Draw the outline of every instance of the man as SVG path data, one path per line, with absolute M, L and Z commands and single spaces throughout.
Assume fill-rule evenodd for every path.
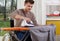
M 25 21 L 28 22 L 32 21 L 35 26 L 37 26 L 38 25 L 35 19 L 35 18 L 34 14 L 30 11 L 32 9 L 34 2 L 33 0 L 25 0 L 24 5 L 25 8 L 17 10 L 16 10 L 9 16 L 13 19 L 16 19 L 16 24 L 13 26 L 20 27 L 23 20 L 27 20 Z M 20 35 L 18 33 L 21 33 L 19 32 L 18 31 L 17 35 L 18 38 L 22 36 L 18 36 Z M 26 41 L 30 41 L 32 40 L 28 40 Z
M 17 27 L 21 26 L 21 23 L 23 19 L 24 19 L 29 22 L 30 21 L 32 21 L 35 26 L 37 26 L 37 22 L 36 22 L 34 14 L 30 11 L 32 9 L 34 2 L 33 0 L 25 0 L 24 6 L 25 8 L 17 10 L 16 10 L 11 14 L 11 18 L 14 19 L 16 19 L 16 25 L 14 26 L 19 26 Z

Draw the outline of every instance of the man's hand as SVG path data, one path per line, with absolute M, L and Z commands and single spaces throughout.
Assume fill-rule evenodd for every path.
M 29 18 L 21 16 L 22 15 L 16 15 L 15 18 L 17 20 L 23 19 L 27 21 L 28 22 L 32 21 L 29 19 Z
M 30 19 L 25 17 L 24 20 L 25 18 L 26 22 L 30 22 L 31 20 Z
M 16 15 L 15 18 L 17 20 L 19 20 L 23 18 L 19 15 Z

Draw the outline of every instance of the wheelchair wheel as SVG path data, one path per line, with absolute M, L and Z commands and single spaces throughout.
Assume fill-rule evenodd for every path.
M 3 37 L 2 41 L 12 41 L 10 36 L 9 33 L 6 33 Z

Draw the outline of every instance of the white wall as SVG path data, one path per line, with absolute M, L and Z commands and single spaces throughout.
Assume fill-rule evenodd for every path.
M 60 5 L 60 0 L 46 0 L 46 3 L 49 5 Z
M 39 0 L 34 0 L 35 2 L 33 7 L 32 10 L 33 11 L 35 16 L 36 16 L 36 21 L 37 19 L 38 24 L 42 24 L 42 5 L 41 7 L 42 3 L 41 5 L 41 0 L 37 1 Z
M 34 0 L 35 2 L 35 3 L 32 9 L 33 12 L 36 17 L 36 19 L 38 23 L 38 24 L 43 25 L 45 25 L 46 21 L 46 17 L 45 10 L 46 12 L 45 7 L 44 3 L 45 4 L 43 1 L 45 0 Z M 23 8 L 24 6 L 24 0 L 18 0 L 17 3 L 17 9 Z
M 26 0 L 17 0 L 17 9 L 20 9 L 24 7 L 24 1 Z
M 42 25 L 46 25 L 46 0 L 42 0 Z

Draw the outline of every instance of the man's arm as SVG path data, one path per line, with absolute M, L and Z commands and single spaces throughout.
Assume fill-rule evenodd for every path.
M 34 25 L 37 26 L 38 26 L 36 19 L 33 13 L 32 14 L 32 19 L 31 19 Z
M 10 14 L 10 17 L 13 19 L 20 20 L 18 19 L 23 19 L 24 17 L 20 15 L 18 10 L 16 10 Z
M 32 21 L 30 19 L 23 16 L 18 13 L 19 12 L 21 11 L 15 10 L 14 12 L 10 14 L 10 17 L 13 19 L 19 20 L 24 19 L 27 21 Z

